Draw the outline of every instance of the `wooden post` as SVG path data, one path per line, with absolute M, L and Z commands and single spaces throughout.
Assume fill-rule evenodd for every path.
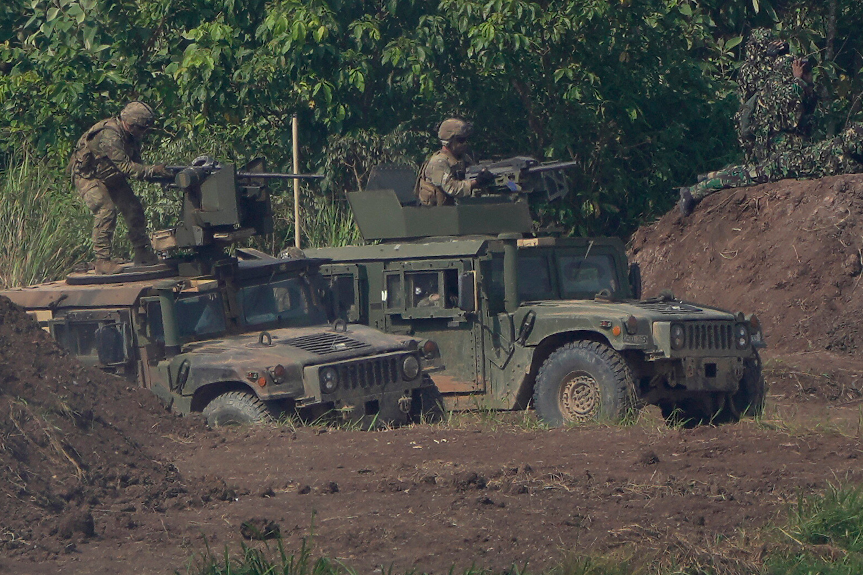
M 293 179 L 294 193 L 294 212 L 295 234 L 295 247 L 301 248 L 300 200 L 299 179 Z M 293 174 L 300 174 L 299 165 L 298 125 L 298 119 L 296 113 L 292 117 L 293 162 Z

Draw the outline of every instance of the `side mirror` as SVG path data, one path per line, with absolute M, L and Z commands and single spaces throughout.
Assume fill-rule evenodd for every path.
M 103 365 L 108 366 L 114 366 L 127 364 L 129 360 L 123 324 L 117 323 L 100 326 L 96 332 L 96 344 L 99 362 Z
M 474 312 L 477 310 L 476 291 L 476 271 L 469 271 L 463 273 L 458 276 L 458 308 L 466 312 Z
M 638 263 L 631 263 L 629 271 L 629 282 L 631 287 L 633 300 L 641 300 L 642 296 L 642 281 L 640 267 Z

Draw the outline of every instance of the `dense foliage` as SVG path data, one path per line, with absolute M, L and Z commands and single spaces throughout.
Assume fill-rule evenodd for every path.
M 345 189 L 355 189 L 370 165 L 380 160 L 405 159 L 417 162 L 435 146 L 434 128 L 442 118 L 458 113 L 477 125 L 477 157 L 529 154 L 547 159 L 578 160 L 579 166 L 570 172 L 577 191 L 551 212 L 574 233 L 625 234 L 674 203 L 673 187 L 690 182 L 697 172 L 715 168 L 738 157 L 730 119 L 737 105 L 732 78 L 746 32 L 755 25 L 780 27 L 813 62 L 821 89 L 824 132 L 829 133 L 859 114 L 863 80 L 863 39 L 857 32 L 863 24 L 863 7 L 858 0 L 701 0 L 372 0 L 5 0 L 0 7 L 0 158 L 25 145 L 56 168 L 62 166 L 76 138 L 95 120 L 115 113 L 127 99 L 140 98 L 156 105 L 163 119 L 149 157 L 174 163 L 192 158 L 197 150 L 236 160 L 264 154 L 277 169 L 290 167 L 291 116 L 297 113 L 301 121 L 305 169 L 328 171 L 324 190 L 337 199 Z M 182 149 L 189 157 L 168 157 Z

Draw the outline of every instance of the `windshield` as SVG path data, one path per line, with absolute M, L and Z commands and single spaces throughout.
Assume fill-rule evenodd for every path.
M 175 310 L 180 338 L 205 336 L 223 332 L 226 328 L 226 321 L 221 296 L 218 292 L 214 292 L 191 297 L 183 297 L 175 302 Z
M 296 277 L 259 285 L 245 287 L 240 290 L 239 298 L 243 311 L 244 320 L 247 325 L 254 326 L 271 323 L 276 323 L 288 327 L 297 327 L 323 324 L 327 322 L 325 310 L 313 297 L 308 285 L 304 279 Z
M 619 287 L 615 272 L 614 259 L 609 255 L 600 254 L 586 256 L 574 254 L 575 255 L 558 255 L 558 267 L 562 293 L 564 298 L 572 298 L 591 297 L 604 289 L 612 295 L 618 291 Z

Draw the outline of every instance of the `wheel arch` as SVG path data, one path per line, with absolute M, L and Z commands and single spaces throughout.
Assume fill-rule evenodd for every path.
M 193 395 L 190 407 L 190 412 L 202 412 L 205 407 L 214 399 L 220 395 L 232 391 L 242 391 L 249 392 L 253 395 L 260 398 L 253 388 L 249 385 L 240 381 L 221 381 L 207 384 L 196 389 Z
M 517 408 L 527 408 L 532 400 L 537 376 L 542 365 L 555 350 L 568 343 L 575 341 L 593 341 L 610 346 L 609 340 L 600 333 L 587 330 L 577 330 L 551 334 L 542 339 L 535 348 L 531 360 L 530 368 L 519 389 L 517 396 Z

